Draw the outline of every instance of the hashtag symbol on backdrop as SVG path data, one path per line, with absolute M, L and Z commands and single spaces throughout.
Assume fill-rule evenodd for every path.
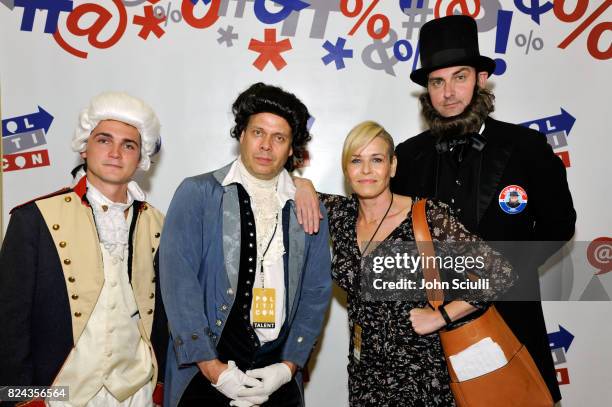
M 413 30 L 420 30 L 421 26 L 426 23 L 429 16 L 433 14 L 433 9 L 429 8 L 429 0 L 400 0 L 400 7 L 403 13 L 409 17 L 408 21 L 402 22 L 402 27 L 406 29 L 406 39 L 412 39 Z

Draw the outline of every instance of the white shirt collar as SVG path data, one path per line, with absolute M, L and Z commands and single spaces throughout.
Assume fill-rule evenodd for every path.
M 146 201 L 146 194 L 140 187 L 137 182 L 132 180 L 128 182 L 128 202 L 132 203 L 134 199 L 142 202 Z M 74 188 L 79 182 L 81 178 L 86 176 L 85 170 L 81 167 L 75 175 L 71 186 Z M 87 184 L 88 188 L 92 187 L 92 186 L 87 179 Z
M 278 177 L 277 182 L 277 195 L 282 209 L 287 201 L 296 199 L 295 198 L 296 189 L 291 177 L 286 169 L 283 168 Z M 245 183 L 238 167 L 240 158 L 239 156 L 232 164 L 228 173 L 221 184 L 223 186 L 227 186 L 233 183 L 238 183 L 245 187 Z

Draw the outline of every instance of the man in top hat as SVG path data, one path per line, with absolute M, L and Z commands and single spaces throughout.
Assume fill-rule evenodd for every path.
M 320 333 L 331 293 L 330 255 L 328 241 L 327 219 L 323 217 L 321 231 L 315 235 L 306 234 L 298 222 L 294 203 L 295 187 L 287 170 L 293 170 L 294 160 L 303 157 L 305 145 L 310 138 L 306 125 L 310 115 L 305 105 L 294 95 L 274 86 L 256 83 L 239 95 L 233 106 L 235 125 L 230 134 L 239 142 L 240 156 L 228 165 L 212 172 L 185 179 L 176 191 L 168 211 L 160 254 L 162 292 L 167 311 L 172 341 L 168 351 L 165 397 L 165 406 L 244 406 L 259 405 L 277 407 L 304 406 L 301 373 Z
M 494 96 L 484 85 L 494 70 L 495 62 L 479 53 L 476 21 L 468 16 L 450 16 L 427 22 L 420 30 L 420 47 L 422 67 L 411 74 L 411 80 L 427 89 L 420 97 L 422 113 L 430 129 L 396 146 L 398 165 L 392 188 L 397 193 L 442 199 L 449 204 L 455 216 L 471 230 L 490 242 L 515 241 L 543 241 L 547 244 L 524 244 L 521 250 L 518 244 L 504 244 L 499 248 L 519 273 L 519 283 L 507 295 L 508 299 L 522 298 L 530 301 L 496 303 L 498 309 L 520 341 L 525 344 L 533 357 L 555 401 L 561 398 L 552 359 L 539 296 L 538 267 L 573 236 L 576 217 L 563 163 L 553 152 L 544 135 L 533 130 L 493 119 Z M 520 192 L 524 206 L 508 207 L 505 195 Z
M 160 125 L 155 112 L 142 101 L 124 93 L 108 92 L 95 96 L 80 115 L 72 143 L 73 148 L 85 162 L 73 171 L 74 181 L 72 186 L 14 208 L 0 254 L 0 324 L 3 330 L 3 342 L 0 348 L 0 386 L 65 386 L 63 392 L 58 388 L 54 395 L 64 401 L 50 401 L 51 406 L 150 406 L 161 403 L 161 390 L 168 339 L 167 323 L 157 282 L 157 253 L 163 221 L 162 214 L 146 202 L 144 193 L 132 178 L 138 168 L 147 171 L 151 158 L 161 148 Z M 29 400 L 27 405 L 45 406 L 42 400 Z

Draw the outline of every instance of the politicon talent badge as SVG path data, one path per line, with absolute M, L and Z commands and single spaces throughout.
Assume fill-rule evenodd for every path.
M 499 195 L 499 204 L 501 209 L 506 213 L 511 215 L 520 213 L 524 210 L 527 205 L 527 194 L 525 190 L 521 187 L 517 185 L 509 185 L 504 188 Z
M 361 350 L 362 346 L 362 329 L 360 325 L 356 323 L 354 325 L 354 332 L 353 345 L 354 343 L 353 355 L 356 361 L 360 361 Z
M 253 328 L 268 328 L 272 329 L 275 328 L 275 318 L 276 312 L 275 307 L 276 303 L 275 292 L 275 288 L 253 288 L 252 318 Z

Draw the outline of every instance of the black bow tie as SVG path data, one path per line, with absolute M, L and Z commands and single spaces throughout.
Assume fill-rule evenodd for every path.
M 439 139 L 435 145 L 436 151 L 441 154 L 448 151 L 452 151 L 455 147 L 460 146 L 468 145 L 472 147 L 478 151 L 482 151 L 485 146 L 487 141 L 485 137 L 478 133 L 469 133 L 458 137 L 454 137 L 449 139 Z

